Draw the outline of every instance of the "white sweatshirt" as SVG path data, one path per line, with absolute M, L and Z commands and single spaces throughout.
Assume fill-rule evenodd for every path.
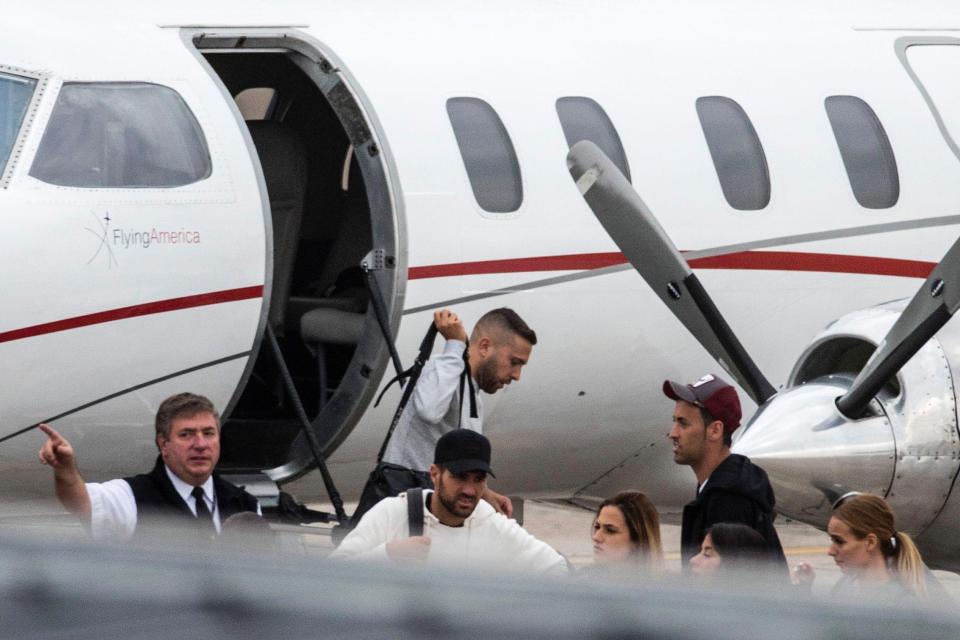
M 567 575 L 568 569 L 566 560 L 550 546 L 529 534 L 517 522 L 498 513 L 484 500 L 480 500 L 477 506 L 461 527 L 451 527 L 443 524 L 424 506 L 424 535 L 431 539 L 426 566 L 455 566 L 489 570 L 495 568 L 539 574 Z M 348 534 L 329 558 L 340 560 L 349 559 L 387 561 L 386 543 L 408 537 L 406 492 L 396 497 L 384 499 L 365 514 L 356 528 Z M 423 493 L 424 502 L 432 492 L 426 489 Z

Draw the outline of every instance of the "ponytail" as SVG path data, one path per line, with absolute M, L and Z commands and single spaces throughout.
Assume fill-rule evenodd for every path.
M 919 597 L 926 596 L 926 569 L 920 554 L 911 537 L 907 534 L 896 530 L 895 517 L 891 508 L 881 497 L 867 494 L 858 494 L 846 499 L 835 508 L 833 516 L 846 524 L 858 539 L 862 539 L 869 534 L 875 535 L 879 542 L 880 550 L 887 562 L 888 569 L 896 574 L 898 580 L 904 588 Z
M 894 533 L 895 544 L 895 567 L 902 585 L 921 598 L 926 595 L 926 584 L 925 567 L 920 554 L 912 539 L 908 534 L 898 531 Z

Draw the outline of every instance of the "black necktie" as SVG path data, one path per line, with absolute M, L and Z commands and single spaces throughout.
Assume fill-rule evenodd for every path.
M 196 506 L 196 518 L 201 529 L 210 531 L 215 533 L 215 529 L 212 514 L 207 506 L 205 498 L 203 488 L 198 486 L 192 490 L 192 496 L 194 497 Z

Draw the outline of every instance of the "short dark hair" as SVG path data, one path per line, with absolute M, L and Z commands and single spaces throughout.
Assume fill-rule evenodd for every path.
M 219 429 L 220 423 L 220 417 L 213 404 L 209 399 L 203 396 L 187 392 L 183 392 L 169 397 L 162 402 L 157 411 L 155 422 L 156 437 L 170 438 L 171 425 L 174 419 L 185 417 L 192 417 L 201 413 L 209 413 L 213 415 Z
M 752 528 L 742 523 L 717 523 L 710 527 L 704 536 L 710 535 L 713 546 L 724 562 L 732 561 L 756 562 L 768 559 L 768 548 L 765 538 L 758 532 Z
M 497 329 L 509 332 L 524 339 L 531 345 L 537 345 L 537 335 L 516 312 L 509 308 L 504 307 L 490 310 L 480 318 L 474 327 L 473 338 L 476 339 L 481 331 L 488 331 Z
M 709 410 L 702 406 L 698 405 L 693 405 L 698 408 L 705 427 L 713 422 L 717 420 L 717 419 Z M 725 428 L 724 429 L 723 444 L 728 447 L 732 446 L 732 433 Z

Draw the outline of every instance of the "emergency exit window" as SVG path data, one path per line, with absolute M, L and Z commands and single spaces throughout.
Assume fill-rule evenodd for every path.
M 853 193 L 858 203 L 865 208 L 880 209 L 892 207 L 899 200 L 899 176 L 893 151 L 882 124 L 871 107 L 859 97 L 844 95 L 836 95 L 825 98 L 825 107 Z
M 34 90 L 36 84 L 35 80 L 8 74 L 0 73 L 0 175 L 5 170 L 9 157 L 17 138 Z
M 180 95 L 168 87 L 145 83 L 65 83 L 61 89 L 30 172 L 31 177 L 60 186 L 98 188 L 160 188 L 184 186 L 208 177 L 212 171 L 209 153 L 200 125 Z
M 719 96 L 705 96 L 696 101 L 697 112 L 725 199 L 734 208 L 740 210 L 761 210 L 769 204 L 771 189 L 768 167 L 764 151 L 758 136 L 747 114 L 737 102 L 727 97 Z
M 489 104 L 477 98 L 461 97 L 447 100 L 447 110 L 476 202 L 486 211 L 492 213 L 509 213 L 517 210 L 522 203 L 523 195 L 520 168 L 512 142 L 499 116 Z

